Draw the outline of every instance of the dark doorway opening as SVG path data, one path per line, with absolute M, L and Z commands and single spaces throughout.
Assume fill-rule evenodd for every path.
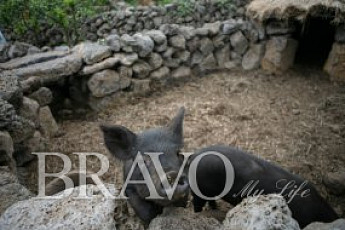
M 318 68 L 322 69 L 326 61 L 331 50 L 334 39 L 335 29 L 331 22 L 331 19 L 327 18 L 317 17 L 313 17 L 309 16 L 306 21 L 304 25 L 298 25 L 297 32 L 295 35 L 295 39 L 299 40 L 299 47 L 296 54 L 295 62 L 297 65 L 301 65 L 309 67 Z

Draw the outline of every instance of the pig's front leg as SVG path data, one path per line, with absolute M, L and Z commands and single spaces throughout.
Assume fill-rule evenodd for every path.
M 148 224 L 154 218 L 158 215 L 162 213 L 163 209 L 163 208 L 157 205 L 152 202 L 142 199 L 133 188 L 127 188 L 126 190 L 126 194 L 129 199 L 129 201 L 135 212 L 139 217 L 141 219 L 146 223 Z

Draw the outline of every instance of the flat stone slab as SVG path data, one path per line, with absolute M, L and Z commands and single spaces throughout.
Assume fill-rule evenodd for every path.
M 34 76 L 41 76 L 58 77 L 71 75 L 79 71 L 82 65 L 82 59 L 80 55 L 72 54 L 67 56 L 40 63 L 33 64 L 25 67 L 13 70 L 9 70 L 9 72 L 22 78 Z
M 50 51 L 52 52 L 39 53 L 31 55 L 23 56 L 25 57 L 17 58 L 13 59 L 8 62 L 4 63 L 0 63 L 0 69 L 9 70 L 20 68 L 34 64 L 44 62 L 63 57 L 69 54 L 67 53 L 69 52 L 55 51 Z

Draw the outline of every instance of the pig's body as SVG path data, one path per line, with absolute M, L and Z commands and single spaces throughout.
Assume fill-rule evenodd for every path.
M 234 148 L 219 145 L 206 148 L 199 151 L 191 157 L 191 161 L 199 155 L 208 151 L 215 151 L 225 156 L 231 163 L 234 169 L 235 175 L 234 183 L 230 191 L 223 199 L 233 205 L 237 205 L 241 200 L 249 195 L 254 195 L 255 190 L 264 192 L 261 194 L 281 193 L 284 186 L 289 182 L 294 182 L 298 187 L 304 183 L 304 179 L 289 172 L 275 165 L 255 156 Z M 336 213 L 318 193 L 314 187 L 308 182 L 304 188 L 296 195 L 288 205 L 292 212 L 292 214 L 302 228 L 312 222 L 318 221 L 321 222 L 331 222 L 338 218 Z M 203 195 L 209 197 L 213 197 L 218 195 L 224 190 L 226 173 L 223 161 L 217 156 L 211 155 L 209 156 L 204 156 L 198 165 L 196 178 L 199 188 Z M 193 194 L 193 198 L 194 210 L 197 212 L 201 211 L 206 202 L 205 200 Z M 288 201 L 290 198 L 285 196 L 297 188 L 292 186 L 283 193 Z M 253 184 L 258 181 L 253 190 L 245 189 L 252 180 Z M 309 195 L 305 192 L 301 198 L 302 191 L 310 190 Z M 212 201 L 209 205 L 214 205 Z

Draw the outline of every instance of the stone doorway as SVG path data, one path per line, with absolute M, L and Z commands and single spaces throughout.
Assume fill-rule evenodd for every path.
M 306 20 L 303 25 L 301 24 L 297 25 L 297 29 L 295 35 L 294 33 L 294 38 L 299 41 L 299 44 L 295 59 L 295 64 L 314 68 L 323 69 L 333 45 L 334 41 L 335 32 L 335 28 L 332 24 L 331 19 L 326 17 L 315 17 L 309 16 Z

